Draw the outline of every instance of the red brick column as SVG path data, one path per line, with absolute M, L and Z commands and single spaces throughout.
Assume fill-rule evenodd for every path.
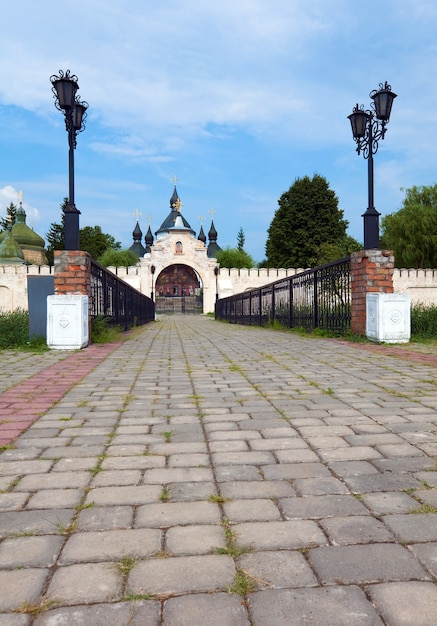
M 366 331 L 366 292 L 387 293 L 393 293 L 394 290 L 393 285 L 394 257 L 392 252 L 376 249 L 362 250 L 351 254 L 351 291 L 352 289 L 351 302 L 352 307 L 351 316 L 351 329 L 353 333 L 365 335 Z
M 91 281 L 90 277 L 91 267 L 91 256 L 86 252 L 82 251 L 60 250 L 54 251 L 54 289 L 55 295 L 85 295 L 90 296 L 90 287 Z

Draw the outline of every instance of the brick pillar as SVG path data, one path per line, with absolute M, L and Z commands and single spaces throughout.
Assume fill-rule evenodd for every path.
M 91 256 L 86 252 L 82 251 L 60 250 L 54 251 L 54 289 L 55 295 L 85 295 L 90 296 L 90 288 Z
M 366 335 L 366 292 L 387 293 L 393 293 L 394 256 L 392 252 L 376 249 L 362 250 L 351 254 L 351 303 L 352 307 L 351 316 L 351 331 L 356 334 Z

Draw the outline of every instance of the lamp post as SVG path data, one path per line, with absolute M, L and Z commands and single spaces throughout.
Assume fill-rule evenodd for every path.
M 88 107 L 88 103 L 80 101 L 76 93 L 79 88 L 77 76 L 70 74 L 70 69 L 65 72 L 59 69 L 59 75 L 52 75 L 50 79 L 54 96 L 56 108 L 64 113 L 66 129 L 68 134 L 69 154 L 69 194 L 68 203 L 64 209 L 64 245 L 66 250 L 79 250 L 79 219 L 80 211 L 75 207 L 74 192 L 74 150 L 76 147 L 76 138 L 77 134 L 85 129 L 86 111 Z
M 374 90 L 369 94 L 372 99 L 369 110 L 365 110 L 363 105 L 356 105 L 348 117 L 350 121 L 354 140 L 357 144 L 356 150 L 358 154 L 363 153 L 364 158 L 368 160 L 368 208 L 362 216 L 364 221 L 364 249 L 370 249 L 379 248 L 379 213 L 374 206 L 374 176 L 373 155 L 377 152 L 379 139 L 384 139 L 386 131 L 386 125 L 389 121 L 393 100 L 397 95 L 391 91 L 391 87 L 386 81 L 384 84 L 380 83 L 379 90 Z
M 215 278 L 216 288 L 216 301 L 217 301 L 219 297 L 218 290 L 218 282 L 219 268 L 217 265 L 214 269 Z
M 152 281 L 151 286 L 151 300 L 154 301 L 154 276 L 156 269 L 154 265 L 151 265 L 150 269 L 152 278 L 151 281 Z

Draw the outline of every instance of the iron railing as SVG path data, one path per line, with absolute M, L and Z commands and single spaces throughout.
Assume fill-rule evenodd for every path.
M 265 326 L 276 322 L 286 327 L 302 327 L 309 331 L 318 328 L 341 334 L 349 330 L 351 321 L 350 256 L 337 261 L 287 277 L 261 287 L 218 300 L 215 307 L 215 318 L 229 322 L 250 325 Z
M 104 316 L 109 324 L 118 326 L 122 329 L 126 330 L 136 325 L 141 325 L 155 320 L 155 306 L 151 299 L 138 291 L 102 266 L 91 260 L 91 292 L 90 301 L 91 317 Z

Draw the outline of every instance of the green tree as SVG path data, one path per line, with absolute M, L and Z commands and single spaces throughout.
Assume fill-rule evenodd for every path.
M 11 202 L 9 206 L 6 209 L 6 216 L 0 218 L 0 232 L 12 227 L 16 221 L 16 215 L 17 207 Z
M 217 252 L 216 257 L 217 261 L 221 267 L 228 268 L 250 268 L 255 267 L 255 263 L 252 257 L 248 253 L 243 250 L 240 250 L 236 248 L 227 247 Z
M 130 267 L 135 265 L 138 263 L 139 257 L 132 251 L 127 249 L 123 250 L 116 250 L 112 248 L 107 248 L 103 253 L 97 260 L 99 263 L 105 267 Z
M 268 230 L 268 238 L 266 244 L 266 254 L 269 267 L 312 267 L 320 264 L 322 245 L 330 244 L 339 245 L 345 240 L 348 223 L 343 217 L 343 211 L 338 208 L 338 199 L 334 191 L 330 189 L 327 180 L 319 174 L 315 174 L 312 179 L 307 176 L 303 178 L 297 178 L 288 191 L 283 194 L 278 201 L 279 207 L 276 212 Z
M 381 221 L 381 244 L 383 248 L 393 250 L 396 267 L 415 268 L 437 268 L 437 184 L 430 186 L 415 186 L 405 190 L 405 197 L 400 210 L 383 217 Z
M 242 227 L 241 226 L 237 234 L 237 248 L 239 251 L 243 251 L 245 242 L 245 235 Z
M 102 232 L 101 226 L 87 226 L 80 229 L 80 249 L 89 253 L 93 259 L 98 259 L 108 248 L 116 250 L 121 250 L 121 243 L 116 241 L 113 236 Z

